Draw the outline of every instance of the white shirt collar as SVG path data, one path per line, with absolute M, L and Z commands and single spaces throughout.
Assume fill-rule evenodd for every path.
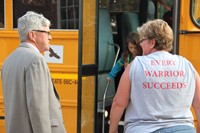
M 26 42 L 27 44 L 33 48 L 38 52 L 40 53 L 36 46 L 35 46 L 31 44 Z

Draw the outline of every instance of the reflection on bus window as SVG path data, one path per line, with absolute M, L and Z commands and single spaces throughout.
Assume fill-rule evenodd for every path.
M 4 28 L 4 0 L 1 0 L 0 3 L 0 28 Z
M 194 3 L 192 3 L 193 7 L 193 16 L 197 23 L 200 25 L 200 0 L 195 0 L 191 1 Z
M 111 0 L 109 1 L 109 5 L 108 5 L 110 10 L 113 11 L 117 12 L 118 11 L 133 11 L 131 12 L 135 11 L 138 11 L 138 5 L 137 7 L 138 3 L 138 0 L 133 0 L 135 1 L 131 0 Z
M 17 28 L 17 19 L 28 11 L 34 11 L 38 13 L 40 13 L 47 17 L 51 22 L 52 24 L 51 29 L 78 29 L 78 18 L 79 0 L 17 0 L 13 0 L 13 23 L 13 27 L 16 28 Z
M 40 6 L 44 5 L 44 0 L 22 0 L 22 3 L 25 4 L 33 5 Z
M 99 0 L 99 7 L 101 8 L 105 8 L 109 10 L 110 14 L 111 24 L 113 32 L 117 32 L 117 20 L 123 11 L 124 12 L 139 12 L 139 1 L 141 0 Z
M 158 18 L 162 19 L 168 23 L 171 28 L 172 28 L 173 14 L 173 4 L 174 0 L 157 0 L 158 2 L 158 10 L 157 8 L 158 12 Z
M 113 12 L 117 12 L 124 11 L 122 12 L 127 11 L 134 12 L 140 10 L 137 8 L 139 8 L 138 6 L 139 0 L 99 0 L 99 7 L 104 8 L 106 8 Z

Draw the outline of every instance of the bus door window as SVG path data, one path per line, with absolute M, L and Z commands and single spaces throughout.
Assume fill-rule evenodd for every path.
M 192 11 L 192 15 L 191 13 L 193 20 L 194 18 L 194 22 L 199 26 L 200 26 L 200 0 L 192 0 L 192 4 L 191 2 L 192 6 L 191 5 L 192 9 L 191 8 Z
M 78 29 L 78 19 L 79 13 L 78 15 L 79 4 L 79 0 L 38 0 L 32 1 L 28 0 L 16 1 L 18 0 L 13 0 L 13 27 L 16 28 L 17 28 L 17 20 L 19 17 L 20 16 L 29 10 L 35 11 L 35 12 L 44 14 L 51 22 L 52 23 L 51 28 L 52 29 Z M 23 7 L 23 8 L 20 7 L 24 6 Z M 1 3 L 0 6 L 2 5 Z M 0 9 L 1 11 L 1 7 Z
M 4 28 L 4 0 L 1 0 L 0 3 L 0 28 Z

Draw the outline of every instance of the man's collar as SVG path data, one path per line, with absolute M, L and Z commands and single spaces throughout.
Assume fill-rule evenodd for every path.
M 40 53 L 36 46 L 35 46 L 31 44 L 26 42 L 26 44 L 33 48 L 38 52 Z

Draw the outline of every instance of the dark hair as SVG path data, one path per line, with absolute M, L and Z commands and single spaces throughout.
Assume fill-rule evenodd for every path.
M 127 63 L 127 57 L 129 54 L 133 54 L 129 51 L 128 46 L 129 42 L 136 46 L 138 52 L 136 56 L 138 55 L 142 55 L 142 49 L 140 45 L 140 38 L 138 33 L 132 32 L 130 33 L 129 33 L 127 37 L 124 51 L 122 55 L 122 57 L 125 63 L 126 61 Z M 132 58 L 132 59 L 133 60 L 135 57 Z

